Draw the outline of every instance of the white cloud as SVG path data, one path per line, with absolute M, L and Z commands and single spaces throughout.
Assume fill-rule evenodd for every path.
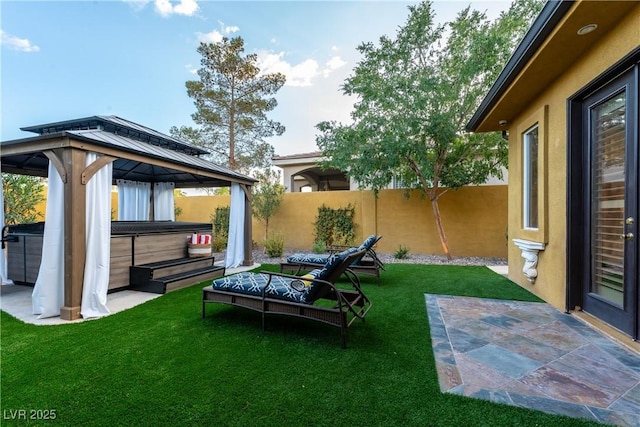
M 312 59 L 308 59 L 300 63 L 291 67 L 288 73 L 284 73 L 287 75 L 287 80 L 291 79 L 290 86 L 308 86 L 312 85 L 313 78 L 317 76 L 319 72 L 319 67 L 317 61 Z
M 185 68 L 189 73 L 193 74 L 197 74 L 198 70 L 199 69 L 195 68 L 192 64 L 188 64 L 184 66 L 186 67 Z
M 223 26 L 225 25 L 221 22 L 219 22 L 222 28 L 223 32 L 223 33 L 228 34 L 234 33 L 239 31 L 241 29 L 237 26 Z
M 37 52 L 40 50 L 39 46 L 33 44 L 27 39 L 20 38 L 9 34 L 0 29 L 0 44 L 7 46 L 10 49 L 25 52 Z
M 264 51 L 258 53 L 258 66 L 263 74 L 280 72 L 286 76 L 286 86 L 301 87 L 312 86 L 315 78 L 321 75 L 327 77 L 335 71 L 347 63 L 338 56 L 333 56 L 322 68 L 315 59 L 307 59 L 295 65 L 291 64 L 284 59 L 285 52 L 276 53 Z
M 141 11 L 151 0 L 122 0 L 126 3 L 133 9 L 137 12 Z
M 167 0 L 155 0 L 155 8 L 157 12 L 161 15 L 165 17 L 170 16 L 173 11 L 173 7 L 169 1 Z
M 199 41 L 205 43 L 217 43 L 221 41 L 224 36 L 233 33 L 237 32 L 241 29 L 237 26 L 225 26 L 224 22 L 219 21 L 218 22 L 220 26 L 220 31 L 214 30 L 208 33 L 202 33 L 198 32 L 196 33 Z
M 180 0 L 180 3 L 174 6 L 169 0 L 154 0 L 155 9 L 162 17 L 167 17 L 173 14 L 188 16 L 192 16 L 199 10 L 199 6 L 195 0 Z
M 339 56 L 335 56 L 330 59 L 330 60 L 326 62 L 325 67 L 323 70 L 323 73 L 324 77 L 328 77 L 332 72 L 340 68 L 345 65 L 346 65 L 346 61 L 342 60 Z
M 180 4 L 176 5 L 174 8 L 174 12 L 181 15 L 190 16 L 194 15 L 199 9 L 199 7 L 195 0 L 181 0 Z
M 308 59 L 296 65 L 292 65 L 283 59 L 285 52 L 276 53 L 261 51 L 258 54 L 258 65 L 262 74 L 275 73 L 279 72 L 287 76 L 286 85 L 299 87 L 312 85 L 312 79 L 318 75 L 319 71 L 319 67 L 318 62 L 312 59 Z
M 200 42 L 207 43 L 217 43 L 221 41 L 222 41 L 223 35 L 223 34 L 216 30 L 214 30 L 208 33 L 196 33 Z

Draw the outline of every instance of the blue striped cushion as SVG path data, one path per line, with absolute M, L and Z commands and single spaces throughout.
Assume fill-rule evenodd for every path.
M 327 261 L 330 255 L 326 254 L 300 253 L 296 253 L 291 255 L 287 258 L 287 262 L 294 263 L 306 263 L 319 264 L 324 265 Z
M 365 249 L 367 250 L 371 248 L 376 240 L 376 236 L 374 235 L 370 235 L 362 244 L 359 248 L 360 250 Z
M 285 278 L 277 276 L 273 276 L 271 282 L 264 292 L 267 297 L 301 303 L 307 303 L 308 287 L 298 286 L 293 282 L 300 282 L 302 280 Z
M 326 281 L 334 270 L 342 263 L 347 256 L 357 251 L 357 248 L 350 248 L 337 254 L 331 255 L 322 269 L 313 271 L 312 273 L 316 279 L 324 280 Z M 324 284 L 316 282 L 313 282 L 308 288 L 306 300 L 312 302 L 316 300 Z
M 273 276 L 269 284 L 269 275 L 261 273 L 251 273 L 243 272 L 217 279 L 212 282 L 213 289 L 216 289 L 250 295 L 262 296 L 262 291 L 264 288 L 266 297 L 302 303 L 307 303 L 308 287 L 298 286 L 293 282 L 302 282 L 298 279 L 293 279 L 277 276 Z
M 255 275 L 252 273 L 243 272 L 223 277 L 213 280 L 212 287 L 215 289 L 228 291 L 233 290 L 233 285 L 240 281 L 242 282 L 247 281 L 251 281 L 251 276 Z

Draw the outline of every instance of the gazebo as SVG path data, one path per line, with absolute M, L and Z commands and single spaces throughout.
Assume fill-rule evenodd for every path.
M 60 310 L 60 317 L 68 321 L 81 317 L 80 310 L 82 299 L 85 268 L 90 259 L 87 255 L 87 221 L 93 219 L 87 217 L 87 208 L 93 207 L 95 197 L 87 198 L 87 188 L 91 181 L 101 170 L 110 169 L 109 188 L 119 180 L 126 180 L 148 183 L 170 182 L 175 184 L 175 188 L 186 188 L 230 186 L 232 190 L 231 214 L 242 212 L 239 219 L 241 240 L 239 244 L 242 265 L 252 265 L 251 186 L 255 183 L 254 179 L 203 159 L 207 152 L 177 139 L 116 116 L 92 116 L 84 118 L 21 128 L 22 130 L 37 133 L 35 137 L 0 142 L 1 148 L 0 155 L 2 172 L 46 177 L 56 170 L 62 185 L 64 236 L 63 252 L 64 280 L 64 303 Z

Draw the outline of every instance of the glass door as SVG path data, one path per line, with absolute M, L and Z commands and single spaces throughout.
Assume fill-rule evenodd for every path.
M 590 178 L 589 183 L 590 210 L 588 214 L 590 255 L 589 270 L 585 284 L 584 310 L 625 332 L 632 334 L 637 317 L 637 247 L 635 223 L 637 219 L 637 137 L 635 133 L 636 119 L 634 108 L 633 73 L 627 73 L 626 78 L 622 78 L 588 98 L 584 104 L 585 132 L 590 153 L 588 169 Z

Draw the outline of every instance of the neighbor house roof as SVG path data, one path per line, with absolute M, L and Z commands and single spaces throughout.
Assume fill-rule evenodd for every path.
M 302 153 L 289 155 L 279 156 L 273 156 L 272 160 L 276 165 L 285 164 L 311 163 L 315 163 L 323 157 L 322 151 L 316 151 L 314 152 Z

